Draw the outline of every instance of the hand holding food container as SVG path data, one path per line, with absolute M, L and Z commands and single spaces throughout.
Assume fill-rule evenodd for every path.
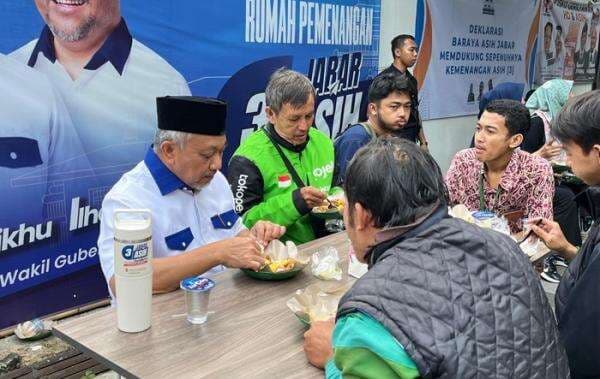
M 336 282 L 320 282 L 314 283 L 303 289 L 297 290 L 292 298 L 289 299 L 286 304 L 288 307 L 302 323 L 308 326 L 314 321 L 322 321 L 327 320 L 335 316 L 339 300 L 350 286 L 348 282 Z
M 261 268 L 257 271 L 246 269 L 241 269 L 245 274 L 256 279 L 265 280 L 281 280 L 290 278 L 296 275 L 305 267 L 310 258 L 304 254 L 299 253 L 297 247 L 292 241 L 288 241 L 284 244 L 279 240 L 272 240 L 264 250 L 261 255 L 265 256 L 265 262 Z
M 300 194 L 306 203 L 310 208 L 316 207 L 323 203 L 327 195 L 327 194 L 316 188 L 311 186 L 305 186 L 300 189 Z

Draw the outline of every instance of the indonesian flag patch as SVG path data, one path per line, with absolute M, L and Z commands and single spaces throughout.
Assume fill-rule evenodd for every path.
M 290 186 L 291 184 L 291 178 L 289 174 L 278 175 L 278 187 L 281 188 L 286 188 Z

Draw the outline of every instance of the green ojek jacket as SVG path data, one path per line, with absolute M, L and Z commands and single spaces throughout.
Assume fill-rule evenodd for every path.
M 275 147 L 266 133 L 270 132 L 274 140 L 279 146 L 305 185 L 314 187 L 326 193 L 330 193 L 333 179 L 334 157 L 333 143 L 330 138 L 315 128 L 310 128 L 307 143 L 299 146 L 294 146 L 278 135 L 271 124 L 267 124 L 250 135 L 235 152 L 230 161 L 227 175 L 234 198 L 234 208 L 238 214 L 243 215 L 244 224 L 250 229 L 258 220 L 267 220 L 286 227 L 287 231 L 282 240 L 290 240 L 298 244 L 305 243 L 316 238 L 310 219 L 310 209 L 300 194 L 300 190 Z

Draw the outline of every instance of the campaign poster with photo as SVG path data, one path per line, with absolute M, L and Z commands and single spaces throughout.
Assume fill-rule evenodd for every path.
M 598 54 L 598 39 L 600 16 L 600 4 L 566 0 L 541 0 L 540 19 L 538 39 L 538 52 L 536 76 L 536 84 L 542 84 L 550 79 L 561 78 L 581 83 L 588 83 L 594 81 L 595 71 L 595 64 Z

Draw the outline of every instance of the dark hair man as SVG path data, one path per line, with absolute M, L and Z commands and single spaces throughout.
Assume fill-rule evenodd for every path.
M 428 150 L 428 142 L 424 133 L 421 120 L 418 111 L 418 84 L 416 78 L 409 72 L 408 68 L 413 67 L 417 61 L 418 53 L 418 47 L 413 36 L 405 34 L 402 34 L 395 37 L 391 42 L 391 49 L 393 57 L 393 63 L 386 69 L 382 71 L 379 75 L 392 73 L 406 77 L 411 85 L 413 90 L 411 116 L 406 126 L 396 133 L 397 136 L 410 140 L 414 142 L 418 141 L 423 149 Z
M 391 135 L 405 127 L 410 117 L 414 90 L 406 77 L 390 73 L 377 76 L 370 85 L 368 95 L 368 105 L 367 109 L 368 121 L 354 125 L 345 130 L 343 134 L 336 139 L 334 144 L 335 156 L 334 183 L 339 186 L 344 181 L 346 167 L 358 149 L 368 143 L 373 138 L 385 135 Z
M 369 269 L 340 300 L 335 321 L 313 322 L 309 331 L 305 333 L 305 352 L 312 365 L 326 368 L 326 377 L 398 378 L 466 378 L 473 377 L 532 378 L 565 378 L 568 374 L 567 361 L 548 300 L 527 258 L 511 238 L 448 216 L 443 178 L 439 168 L 431 156 L 412 143 L 401 139 L 378 138 L 358 151 L 348 168 L 344 186 L 347 202 L 343 213 L 348 236 L 359 260 L 368 263 Z
M 552 218 L 552 201 L 554 190 L 554 182 L 551 166 L 545 159 L 530 154 L 518 149 L 530 124 L 530 116 L 526 107 L 517 101 L 511 100 L 494 100 L 488 104 L 477 123 L 475 137 L 475 147 L 458 152 L 453 159 L 446 178 L 452 206 L 453 204 L 463 204 L 470 210 L 488 210 L 500 215 L 513 211 L 523 211 L 525 217 L 539 217 Z M 512 233 L 519 230 L 516 222 L 510 222 Z
M 561 142 L 567 154 L 568 164 L 574 173 L 586 183 L 591 186 L 586 193 L 594 223 L 588 234 L 588 238 L 579 250 L 567 241 L 558 224 L 550 219 L 544 219 L 540 228 L 532 224 L 532 229 L 546 244 L 549 248 L 562 254 L 567 258 L 572 260 L 560 283 L 555 298 L 558 326 L 569 360 L 572 378 L 583 378 L 600 377 L 600 362 L 597 355 L 600 350 L 600 303 L 598 299 L 600 288 L 600 194 L 598 187 L 600 183 L 600 89 L 570 99 L 553 124 L 552 132 Z

